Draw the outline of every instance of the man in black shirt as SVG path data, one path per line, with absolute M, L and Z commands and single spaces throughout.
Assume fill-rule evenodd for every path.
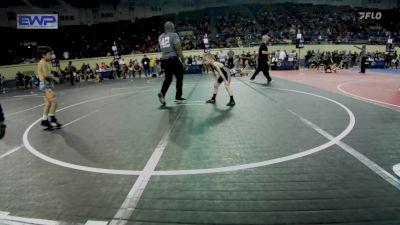
M 268 53 L 267 43 L 268 43 L 270 39 L 268 35 L 263 35 L 262 38 L 262 42 L 259 49 L 258 58 L 258 62 L 256 71 L 254 73 L 250 79 L 252 81 L 253 81 L 260 71 L 264 74 L 268 81 L 269 84 L 272 80 L 269 74 L 268 56 L 269 52 Z
M 16 75 L 16 86 L 18 89 L 21 85 L 21 87 L 24 86 L 24 80 L 23 82 L 24 77 L 24 73 L 23 75 L 19 70 Z
M 361 48 L 357 46 L 353 46 L 361 50 L 360 55 L 360 72 L 358 73 L 365 73 L 366 66 L 367 62 L 366 59 L 367 61 L 367 54 L 366 45 L 362 45 L 362 47 Z
M 75 85 L 75 80 L 74 73 L 76 72 L 76 68 L 72 65 L 72 61 L 69 61 L 68 65 L 65 69 L 66 74 L 69 74 L 69 80 L 71 85 Z
M 145 76 L 147 79 L 150 74 L 150 60 L 145 54 L 144 57 L 141 62 L 143 66 L 144 74 L 145 72 Z

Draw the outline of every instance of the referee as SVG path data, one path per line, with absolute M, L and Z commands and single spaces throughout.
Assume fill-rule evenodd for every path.
M 365 73 L 366 65 L 367 54 L 366 45 L 362 45 L 362 47 L 361 48 L 357 46 L 353 46 L 361 50 L 360 55 L 361 59 L 360 62 L 361 60 L 360 71 L 359 73 Z
M 162 54 L 161 61 L 161 66 L 163 67 L 165 74 L 165 79 L 162 86 L 160 93 L 158 93 L 159 100 L 162 105 L 166 104 L 165 100 L 165 96 L 172 81 L 172 76 L 175 75 L 176 79 L 176 89 L 175 102 L 179 103 L 183 103 L 186 99 L 182 97 L 183 75 L 185 66 L 185 59 L 182 53 L 182 48 L 179 37 L 175 30 L 174 24 L 171 22 L 166 22 L 164 26 L 165 32 L 159 36 L 159 43 Z
M 252 82 L 261 70 L 261 73 L 262 71 L 264 75 L 267 79 L 269 84 L 272 80 L 269 74 L 268 55 L 269 54 L 267 46 L 267 42 L 268 43 L 270 39 L 268 35 L 263 35 L 262 38 L 262 42 L 259 48 L 258 59 L 257 69 L 256 70 L 250 79 Z

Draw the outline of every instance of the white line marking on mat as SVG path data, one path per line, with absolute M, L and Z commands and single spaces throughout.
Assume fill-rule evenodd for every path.
M 28 137 L 29 132 L 37 123 L 41 121 L 41 117 L 39 119 L 32 123 L 25 131 L 23 135 L 23 142 L 27 150 L 37 157 L 43 160 L 53 164 L 68 168 L 73 169 L 90 172 L 109 174 L 128 175 L 137 175 L 141 174 L 141 171 L 125 170 L 115 170 L 92 167 L 88 167 L 69 163 L 54 159 L 43 154 L 36 150 L 30 143 Z M 113 95 L 101 97 L 93 99 L 80 102 L 63 108 L 57 111 L 58 112 L 65 110 L 69 108 L 73 107 L 87 103 L 105 99 L 113 97 L 135 93 L 137 91 L 131 91 Z
M 135 87 L 125 87 L 123 88 L 111 88 L 111 90 L 123 90 L 128 89 L 132 89 Z
M 2 155 L 0 155 L 0 159 L 1 159 L 19 150 L 25 146 L 23 144 L 9 151 Z
M 376 104 L 376 103 L 385 105 L 392 106 L 400 108 L 400 105 L 397 105 L 389 103 L 376 100 L 360 96 L 346 91 L 342 89 L 342 86 L 350 83 L 342 83 L 337 86 L 337 89 L 343 93 L 344 93 L 351 96 L 359 99 L 362 100 L 366 101 L 370 103 Z
M 396 175 L 400 177 L 400 163 L 398 164 L 397 164 L 393 166 L 393 170 Z
M 60 222 L 56 221 L 41 219 L 31 218 L 27 218 L 21 217 L 11 216 L 7 214 L 4 215 L 0 214 L 0 220 L 4 220 L 12 222 L 17 222 L 22 224 L 26 224 L 45 225 L 57 225 L 61 224 Z
M 78 118 L 62 126 L 65 127 L 78 121 L 87 117 L 88 117 L 93 114 L 99 112 L 99 110 L 96 110 L 92 112 Z
M 355 125 L 355 117 L 352 111 L 342 104 L 332 99 L 326 97 L 311 93 L 296 90 L 275 88 L 269 88 L 271 89 L 287 91 L 304 94 L 317 97 L 328 101 L 334 103 L 338 105 L 346 111 L 349 116 L 349 123 L 345 129 L 337 136 L 331 140 L 323 144 L 313 148 L 301 152 L 286 156 L 282 157 L 259 162 L 245 164 L 239 165 L 216 168 L 201 169 L 181 170 L 158 171 L 154 171 L 153 175 L 182 175 L 203 174 L 216 173 L 236 171 L 239 170 L 255 168 L 270 165 L 288 161 L 296 159 L 310 155 L 326 149 L 336 144 L 340 140 L 349 134 Z
M 164 134 L 147 163 L 141 175 L 137 179 L 120 208 L 117 212 L 113 219 L 110 223 L 110 225 L 125 225 L 135 209 L 152 175 L 152 173 L 155 169 L 168 143 L 170 135 L 182 113 L 181 110 L 172 124 Z
M 395 177 L 391 174 L 382 168 L 374 162 L 350 146 L 339 140 L 336 144 L 348 153 L 354 157 L 370 169 L 392 185 L 399 190 L 400 190 L 400 180 Z M 311 127 L 315 130 L 320 134 L 330 140 L 334 140 L 334 137 L 316 125 L 304 118 L 294 112 L 290 110 L 289 110 L 291 113 L 298 117 L 302 121 Z
M 184 106 L 197 106 L 206 105 L 205 101 L 204 103 L 174 103 L 170 105 L 167 104 L 166 106 L 169 107 Z
M 288 89 L 270 88 L 272 89 L 292 92 L 309 95 L 323 99 L 338 105 L 346 111 L 349 117 L 349 122 L 346 128 L 337 136 L 332 140 L 310 149 L 294 154 L 279 158 L 258 162 L 239 165 L 223 167 L 202 169 L 180 170 L 153 171 L 151 175 L 178 175 L 201 174 L 228 172 L 265 166 L 288 161 L 310 155 L 323 150 L 335 144 L 337 140 L 340 140 L 349 134 L 353 128 L 355 123 L 354 114 L 344 105 L 336 101 L 320 95 L 294 90 Z M 43 154 L 38 151 L 31 146 L 27 137 L 30 130 L 34 125 L 40 121 L 40 119 L 30 125 L 24 133 L 23 139 L 26 149 L 36 156 L 50 163 L 68 168 L 89 172 L 108 174 L 125 175 L 140 175 L 144 172 L 135 170 L 119 170 L 89 167 L 68 163 L 54 159 Z M 69 106 L 60 110 L 59 111 L 88 102 L 103 99 L 107 97 L 103 97 L 98 99 L 94 99 L 79 103 Z M 116 96 L 133 92 L 119 94 L 114 96 Z M 113 96 L 107 96 L 112 98 Z
M 10 214 L 10 212 L 0 211 L 0 216 L 6 216 Z
M 24 112 L 34 109 L 38 108 L 42 106 L 44 106 L 44 104 L 42 104 L 35 106 L 24 110 L 18 111 L 13 113 L 7 114 L 4 116 L 6 117 L 18 114 Z
M 108 221 L 99 221 L 89 220 L 84 224 L 87 225 L 107 225 L 108 223 Z
M 44 96 L 40 96 L 37 94 L 30 94 L 26 95 L 23 95 L 11 96 L 16 98 L 25 97 L 42 97 Z
M 100 110 L 95 110 L 95 111 L 78 118 L 62 126 L 65 127 L 74 123 L 91 115 L 99 111 Z M 23 149 L 21 148 L 25 146 L 23 144 L 9 151 L 2 155 L 0 155 L 0 159 L 1 159 L 21 149 Z

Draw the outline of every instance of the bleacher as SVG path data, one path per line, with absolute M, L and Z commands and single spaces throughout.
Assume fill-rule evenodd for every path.
M 327 41 L 333 43 L 344 43 L 350 41 L 354 43 L 363 43 L 384 44 L 387 39 L 387 31 L 392 25 L 394 29 L 399 29 L 399 23 L 395 23 L 400 16 L 398 11 L 390 11 L 392 17 L 386 17 L 380 21 L 359 21 L 357 10 L 343 6 L 318 6 L 307 4 L 295 5 L 286 2 L 285 4 L 245 5 L 211 8 L 194 11 L 168 15 L 137 19 L 133 22 L 127 21 L 121 21 L 113 23 L 104 23 L 90 25 L 62 26 L 57 30 L 20 30 L 9 28 L 2 28 L 7 46 L 0 49 L 0 65 L 23 63 L 24 59 L 35 57 L 35 48 L 28 49 L 24 43 L 34 42 L 38 45 L 46 45 L 51 46 L 60 58 L 65 50 L 70 53 L 71 58 L 82 58 L 106 56 L 115 40 L 122 54 L 141 53 L 158 51 L 158 37 L 163 31 L 163 25 L 165 21 L 173 21 L 176 25 L 177 31 L 193 31 L 182 37 L 185 50 L 202 48 L 202 36 L 208 32 L 211 43 L 211 48 L 226 47 L 237 47 L 240 39 L 243 46 L 258 45 L 261 39 L 261 31 L 269 31 L 274 44 L 293 43 L 296 37 L 298 27 L 302 27 L 304 31 L 303 38 L 310 43 L 317 43 Z M 66 3 L 83 8 L 92 8 L 104 4 L 109 5 L 117 2 L 110 0 L 90 0 L 86 1 L 76 0 L 65 0 Z M 59 0 L 31 0 L 30 3 L 41 7 L 57 4 Z M 3 0 L 0 4 L 7 5 L 25 4 L 22 0 Z
M 27 4 L 22 0 L 1 0 L 0 3 L 0 7 L 2 8 L 6 8 L 20 6 L 26 6 Z
M 59 1 L 55 0 L 29 0 L 29 4 L 30 3 L 34 6 L 42 8 L 50 8 L 56 6 L 60 4 Z
M 113 5 L 114 7 L 119 4 L 119 1 L 113 0 L 62 0 L 65 2 L 70 4 L 74 7 L 83 8 L 97 8 L 101 5 Z

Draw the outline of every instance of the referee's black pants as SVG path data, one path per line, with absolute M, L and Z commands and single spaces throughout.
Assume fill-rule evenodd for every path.
M 181 61 L 177 58 L 179 57 L 174 57 L 166 59 L 165 59 L 161 61 L 161 64 L 164 70 L 165 74 L 165 79 L 162 86 L 161 93 L 165 96 L 172 81 L 172 76 L 175 75 L 176 79 L 176 94 L 175 99 L 179 100 L 180 99 L 182 98 L 183 75 L 184 70 Z
M 366 57 L 361 57 L 361 63 L 360 67 L 361 71 L 359 72 L 364 73 L 365 73 L 366 65 Z
M 0 122 L 4 122 L 4 116 L 3 111 L 0 103 Z
M 261 66 L 257 67 L 256 71 L 254 73 L 250 79 L 253 80 L 254 80 L 256 76 L 257 76 L 259 72 L 263 72 L 264 75 L 267 79 L 269 83 L 272 80 L 269 74 L 269 69 L 268 65 L 264 65 L 266 66 Z
M 234 67 L 234 59 L 232 58 L 228 58 L 228 68 L 231 69 Z

